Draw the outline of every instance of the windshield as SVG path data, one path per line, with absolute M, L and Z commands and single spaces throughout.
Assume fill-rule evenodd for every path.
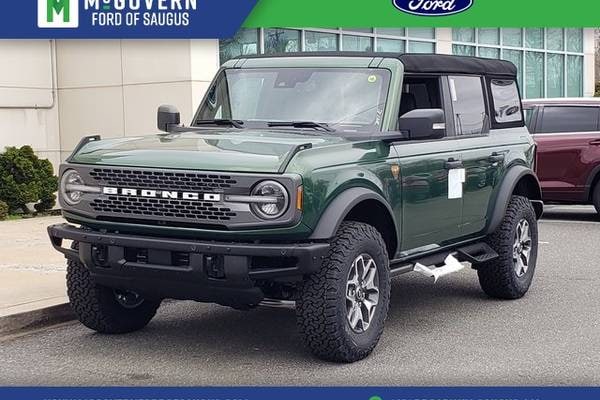
M 227 69 L 220 74 L 200 108 L 195 120 L 230 120 L 243 121 L 245 125 L 266 126 L 270 123 L 287 122 L 312 122 L 326 125 L 336 130 L 349 131 L 380 130 L 390 81 L 390 72 L 382 69 L 324 68 L 263 68 L 259 69 Z

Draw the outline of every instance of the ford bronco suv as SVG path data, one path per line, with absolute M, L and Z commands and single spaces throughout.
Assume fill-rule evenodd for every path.
M 527 100 L 523 102 L 526 115 L 526 121 L 537 145 L 536 172 L 541 184 L 543 200 L 550 203 L 563 204 L 593 204 L 600 214 L 600 98 L 582 98 L 566 99 L 553 99 Z
M 295 302 L 299 329 L 308 348 L 321 359 L 352 363 L 370 354 L 379 340 L 390 306 L 391 277 L 413 271 L 437 279 L 470 264 L 477 272 L 483 291 L 493 298 L 518 299 L 529 290 L 536 264 L 538 240 L 537 220 L 543 212 L 540 186 L 532 169 L 536 147 L 526 128 L 516 78 L 517 70 L 510 62 L 453 56 L 336 53 L 246 57 L 229 61 L 220 69 L 189 127 L 181 125 L 179 112 L 172 105 L 158 108 L 159 135 L 103 140 L 97 137 L 85 138 L 61 168 L 60 203 L 68 223 L 48 227 L 51 241 L 68 259 L 68 292 L 73 310 L 85 326 L 102 333 L 127 333 L 147 326 L 163 299 L 186 299 L 248 309 L 265 303 Z

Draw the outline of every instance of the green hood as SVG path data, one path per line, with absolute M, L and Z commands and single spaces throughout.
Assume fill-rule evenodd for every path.
M 85 164 L 159 168 L 186 169 L 243 172 L 277 173 L 289 160 L 291 153 L 297 146 L 310 143 L 314 147 L 318 147 L 345 142 L 343 138 L 335 136 L 293 134 L 279 131 L 255 131 L 207 130 L 207 132 L 192 132 L 103 140 L 89 143 L 74 155 L 71 162 Z

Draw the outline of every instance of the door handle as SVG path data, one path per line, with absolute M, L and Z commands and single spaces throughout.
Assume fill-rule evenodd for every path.
M 598 140 L 594 140 L 589 143 L 590 145 L 595 146 L 600 146 L 600 139 L 596 139 Z
M 493 163 L 499 162 L 503 162 L 505 160 L 505 156 L 504 154 L 494 153 L 489 157 L 489 161 Z
M 464 166 L 462 161 L 461 160 L 457 160 L 453 158 L 450 158 L 445 164 L 445 169 L 449 170 L 454 169 L 462 168 Z

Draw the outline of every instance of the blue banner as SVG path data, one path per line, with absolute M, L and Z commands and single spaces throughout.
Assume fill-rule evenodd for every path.
M 122 38 L 157 38 L 164 39 L 187 38 L 228 38 L 234 36 L 258 0 L 20 0 L 16 1 L 3 1 L 0 16 L 0 39 L 28 39 L 37 38 L 52 39 L 75 38 L 83 39 Z
M 256 387 L 248 388 L 145 388 L 41 388 L 0 388 L 0 399 L 7 400 L 89 400 L 95 399 L 112 400 L 253 400 L 398 400 L 596 400 L 600 398 L 600 388 L 532 387 L 496 387 L 402 388 L 278 388 Z

